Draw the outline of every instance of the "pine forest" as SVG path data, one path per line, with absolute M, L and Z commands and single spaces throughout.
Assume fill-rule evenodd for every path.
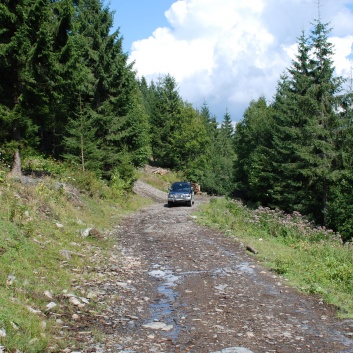
M 206 102 L 200 107 L 194 107 L 180 96 L 176 80 L 170 75 L 161 76 L 158 80 L 149 82 L 143 77 L 139 78 L 122 47 L 123 35 L 118 31 L 113 32 L 113 13 L 99 0 L 3 0 L 0 5 L 0 162 L 14 177 L 33 172 L 34 161 L 40 158 L 55 161 L 71 168 L 78 168 L 84 173 L 91 173 L 104 180 L 119 178 L 131 186 L 133 170 L 148 163 L 157 166 L 183 172 L 186 178 L 201 185 L 202 190 L 210 194 L 241 198 L 250 207 L 264 206 L 290 213 L 298 212 L 318 224 L 340 233 L 345 241 L 351 240 L 353 233 L 353 134 L 352 90 L 349 79 L 336 76 L 333 62 L 334 46 L 329 42 L 330 25 L 318 20 L 313 21 L 310 32 L 298 34 L 298 51 L 296 57 L 278 79 L 275 95 L 270 103 L 263 96 L 249 103 L 243 117 L 231 117 L 227 109 L 220 119 L 213 115 Z M 232 120 L 239 121 L 234 127 Z

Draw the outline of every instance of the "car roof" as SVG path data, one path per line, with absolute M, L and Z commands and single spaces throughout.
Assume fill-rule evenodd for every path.
M 175 182 L 171 185 L 181 185 L 179 186 L 186 185 L 191 185 L 191 183 L 189 182 Z

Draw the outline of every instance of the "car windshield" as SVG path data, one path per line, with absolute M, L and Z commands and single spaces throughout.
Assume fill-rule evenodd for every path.
M 174 191 L 182 191 L 189 192 L 190 190 L 190 185 L 186 184 L 178 183 L 180 184 L 173 184 L 171 190 Z

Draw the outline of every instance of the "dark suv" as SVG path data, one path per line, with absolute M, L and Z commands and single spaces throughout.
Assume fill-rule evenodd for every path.
M 194 203 L 194 191 L 192 186 L 190 182 L 174 182 L 169 190 L 168 197 L 168 206 L 170 207 L 177 204 L 185 204 L 189 206 L 190 208 Z

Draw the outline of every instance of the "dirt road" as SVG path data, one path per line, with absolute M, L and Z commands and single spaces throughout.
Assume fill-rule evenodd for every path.
M 116 277 L 101 284 L 100 290 L 107 303 L 104 315 L 94 323 L 103 329 L 107 338 L 99 344 L 92 344 L 90 352 L 120 352 L 131 353 L 158 352 L 228 353 L 305 352 L 326 353 L 353 352 L 353 320 L 336 320 L 334 309 L 320 302 L 320 298 L 305 296 L 286 286 L 286 282 L 263 268 L 257 263 L 256 258 L 247 254 L 242 245 L 216 231 L 196 225 L 193 212 L 203 200 L 197 197 L 194 207 L 166 207 L 164 193 L 158 192 L 140 183 L 136 188 L 137 192 L 152 196 L 156 203 L 127 218 L 114 234 L 118 240 L 117 250 L 123 253 L 119 265 L 114 265 L 109 269 Z

